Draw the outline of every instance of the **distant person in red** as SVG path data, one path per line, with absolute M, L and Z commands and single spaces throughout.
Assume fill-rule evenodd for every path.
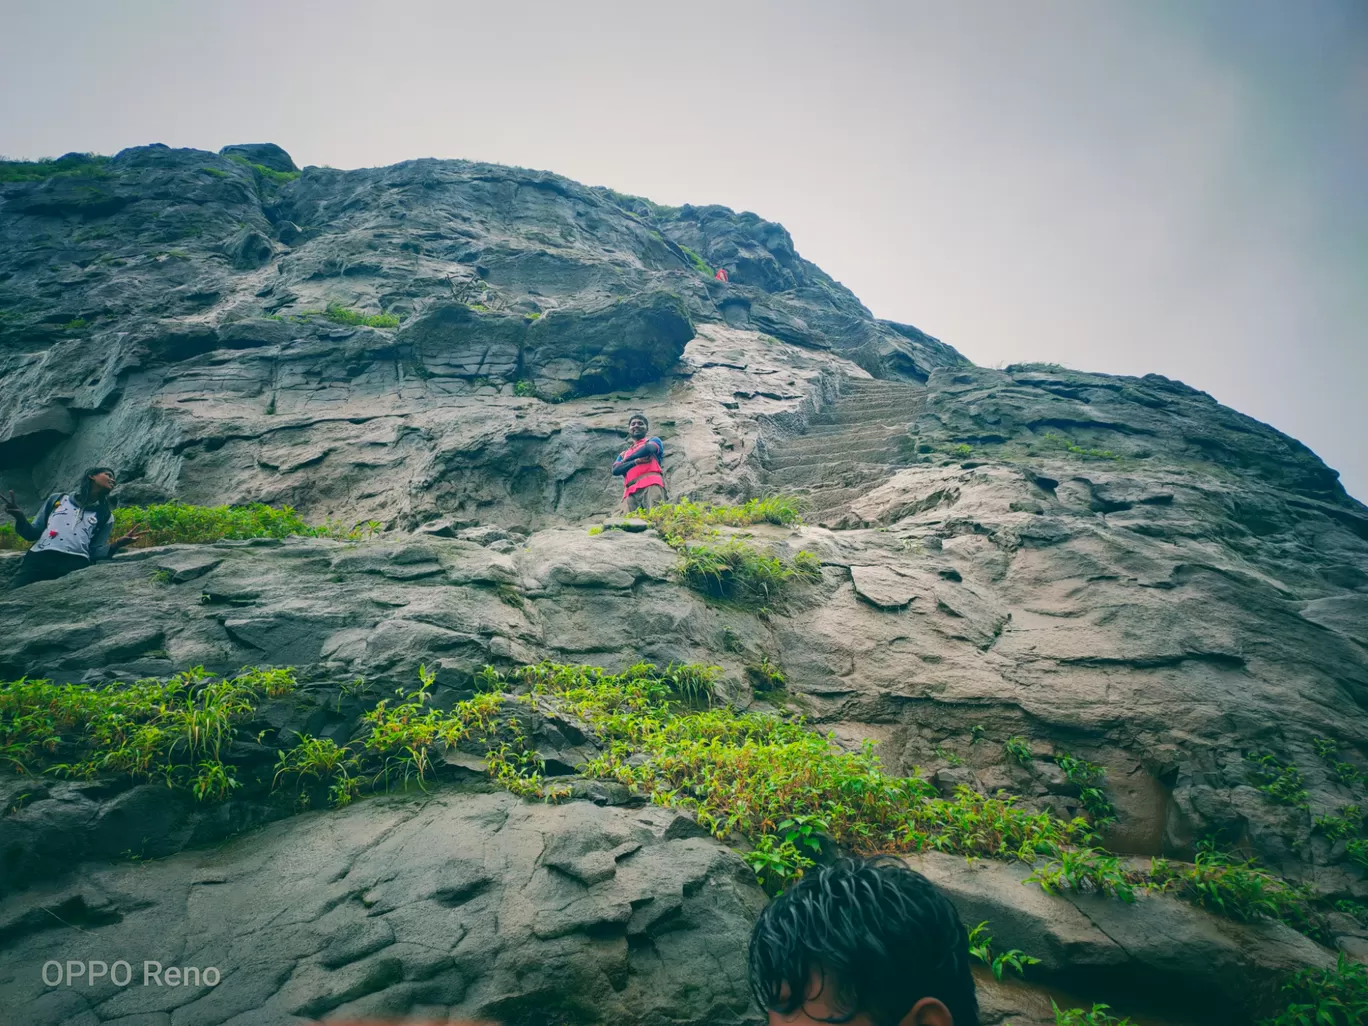
M 715 274 L 715 279 L 725 283 L 729 282 L 729 277 L 727 272 L 724 268 L 718 267 Z
M 628 433 L 631 444 L 616 459 L 613 469 L 614 476 L 624 476 L 624 501 L 625 511 L 649 510 L 665 501 L 665 486 L 663 474 L 663 443 L 659 437 L 647 437 L 649 422 L 643 414 L 637 413 L 629 418 Z

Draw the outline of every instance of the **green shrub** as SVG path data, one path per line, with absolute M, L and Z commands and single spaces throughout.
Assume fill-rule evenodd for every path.
M 755 874 L 758 882 L 773 897 L 802 876 L 805 870 L 811 868 L 815 863 L 813 859 L 799 851 L 793 841 L 779 838 L 771 833 L 760 837 L 751 850 L 743 853 L 742 858 Z
M 1081 893 L 1094 892 L 1113 895 L 1125 902 L 1133 902 L 1139 881 L 1121 866 L 1120 858 L 1095 848 L 1084 848 L 1076 850 L 1061 850 L 1056 858 L 1035 869 L 1028 880 L 1036 883 L 1048 893 L 1059 893 L 1065 889 Z
M 539 394 L 535 382 L 528 380 L 520 380 L 515 383 L 513 390 L 514 395 L 521 397 L 535 397 Z
M 1078 1007 L 1066 1010 L 1059 1008 L 1051 997 L 1051 1003 L 1055 1018 L 1056 1026 L 1130 1026 L 1131 1022 L 1129 1018 L 1117 1018 L 1109 1014 L 1110 1005 L 1095 1002 L 1088 1011 Z
M 1117 818 L 1115 809 L 1102 786 L 1105 775 L 1105 767 L 1074 756 L 1066 751 L 1061 751 L 1055 754 L 1055 761 L 1065 773 L 1067 779 L 1079 788 L 1080 798 L 1095 826 L 1104 827 L 1113 824 Z
M 263 179 L 279 185 L 294 181 L 300 177 L 301 171 L 280 171 L 252 162 L 242 154 L 228 154 L 227 159 L 251 169 Z
M 786 687 L 787 682 L 785 673 L 769 659 L 768 655 L 762 655 L 760 663 L 746 667 L 746 675 L 753 689 L 758 693 L 766 693 Z
M 1314 822 L 1316 827 L 1332 842 L 1342 839 L 1356 837 L 1362 828 L 1363 818 L 1362 808 L 1357 805 L 1347 805 L 1340 808 L 1338 815 L 1317 817 Z
M 715 269 L 710 266 L 698 253 L 686 246 L 680 245 L 680 249 L 686 256 L 697 272 L 705 277 L 712 278 L 715 273 Z
M 301 171 L 280 171 L 258 164 L 251 164 L 253 170 L 267 180 L 279 185 L 297 180 L 301 176 Z

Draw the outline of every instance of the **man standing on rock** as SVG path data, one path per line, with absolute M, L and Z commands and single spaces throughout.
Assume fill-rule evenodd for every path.
M 116 483 L 113 469 L 96 466 L 86 471 L 78 488 L 70 493 L 57 493 L 47 499 L 34 522 L 30 523 L 10 491 L 4 509 L 15 519 L 15 531 L 22 538 L 34 543 L 21 560 L 18 571 L 10 586 L 16 588 L 38 581 L 57 579 L 100 559 L 109 558 L 140 536 L 132 532 L 110 541 L 113 518 L 108 497 Z
M 643 413 L 635 413 L 629 418 L 628 435 L 632 444 L 618 456 L 613 468 L 614 476 L 624 476 L 624 506 L 627 513 L 642 510 L 649 510 L 666 500 L 663 472 L 663 443 L 659 437 L 647 437 L 649 422 Z

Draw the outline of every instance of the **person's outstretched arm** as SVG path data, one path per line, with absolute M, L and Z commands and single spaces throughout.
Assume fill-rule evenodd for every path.
M 30 523 L 23 513 L 15 498 L 14 491 L 9 491 L 5 505 L 5 512 L 13 517 L 15 521 L 15 530 L 17 535 L 27 541 L 34 542 L 40 538 L 47 522 L 52 506 L 50 501 L 45 502 L 35 522 Z

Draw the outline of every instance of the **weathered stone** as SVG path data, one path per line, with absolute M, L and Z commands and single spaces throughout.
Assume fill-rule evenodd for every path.
M 278 172 L 295 172 L 299 170 L 287 152 L 278 145 L 271 143 L 256 143 L 254 144 L 236 144 L 223 147 L 219 152 L 223 156 L 241 156 L 250 162 Z
M 294 1022 L 296 1017 L 401 1014 L 417 1006 L 439 1004 L 454 1017 L 506 1021 L 553 1008 L 575 1022 L 661 1021 L 708 1024 L 750 1021 L 744 952 L 751 921 L 765 899 L 739 857 L 710 839 L 669 836 L 677 817 L 665 811 L 529 805 L 502 794 L 371 800 L 339 813 L 316 814 L 258 831 L 208 854 L 178 856 L 145 868 L 90 865 L 76 885 L 31 891 L 0 906 L 0 932 L 11 948 L 0 977 L 0 994 L 34 1026 L 72 1022 L 70 1008 L 54 1004 L 39 971 L 46 960 L 108 959 L 112 950 L 131 960 L 219 968 L 222 980 L 215 987 L 117 987 L 105 980 L 81 991 L 84 1007 L 100 1007 L 102 1019 L 170 1012 L 185 1026 Z M 86 928 L 63 926 L 62 914 Z

